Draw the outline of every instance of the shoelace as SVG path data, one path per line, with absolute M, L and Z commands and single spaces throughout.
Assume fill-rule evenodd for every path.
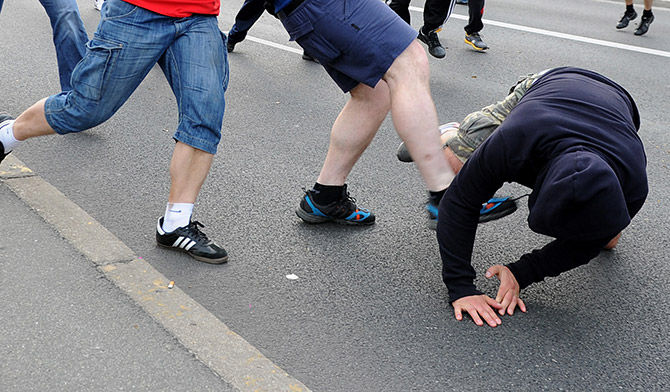
M 209 241 L 207 237 L 199 228 L 200 227 L 204 228 L 205 226 L 198 221 L 192 221 L 187 227 L 189 231 L 189 232 L 193 237 L 192 239 L 196 241 L 196 242 L 200 242 L 203 241 L 204 243 L 208 243 Z
M 357 209 L 363 212 L 370 212 L 366 209 L 357 207 L 356 203 L 356 199 L 350 195 L 348 191 L 345 191 L 345 196 L 340 201 L 336 201 L 336 203 L 339 203 L 335 211 L 335 215 L 339 216 L 342 215 L 342 216 L 349 215 L 353 211 Z M 309 195 L 308 191 L 304 186 L 302 189 L 305 194 Z

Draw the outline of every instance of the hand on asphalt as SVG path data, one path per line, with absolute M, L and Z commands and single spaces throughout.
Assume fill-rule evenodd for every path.
M 486 295 L 474 295 L 460 298 L 452 303 L 454 309 L 454 313 L 457 320 L 462 320 L 462 312 L 466 311 L 477 325 L 481 327 L 483 324 L 482 317 L 490 327 L 495 327 L 501 324 L 501 320 L 496 314 L 494 309 L 502 310 L 502 305 Z
M 501 265 L 495 265 L 486 270 L 486 277 L 491 278 L 496 275 L 500 281 L 500 286 L 495 301 L 501 305 L 498 311 L 500 315 L 504 315 L 506 311 L 509 315 L 513 315 L 515 308 L 518 306 L 521 311 L 526 313 L 526 307 L 523 301 L 519 297 L 520 287 L 515 277 L 508 267 Z

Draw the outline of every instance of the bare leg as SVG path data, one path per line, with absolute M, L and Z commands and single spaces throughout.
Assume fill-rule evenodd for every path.
M 18 140 L 22 141 L 32 137 L 48 135 L 55 133 L 46 120 L 45 113 L 45 106 L 46 97 L 33 105 L 19 116 L 14 123 L 13 128 L 14 137 Z
M 168 203 L 195 203 L 197 197 L 211 166 L 213 159 L 213 155 L 180 142 L 177 142 L 173 154 L 170 166 L 171 184 Z
M 444 155 L 447 160 L 449 165 L 455 174 L 456 174 L 460 171 L 464 164 L 452 151 L 451 148 L 448 147 L 443 149 L 443 151 Z
M 644 0 L 644 9 L 647 10 L 651 10 L 653 2 L 653 0 Z
M 172 203 L 194 203 L 213 161 L 213 155 L 178 142 L 174 150 L 170 168 L 172 182 L 168 201 Z M 14 135 L 17 140 L 23 140 L 33 137 L 47 135 L 55 133 L 46 120 L 44 112 L 44 98 L 32 106 L 17 118 L 13 127 Z
M 328 152 L 319 176 L 317 182 L 324 185 L 343 185 L 348 175 L 363 152 L 373 139 L 382 122 L 388 113 L 390 105 L 389 90 L 386 82 L 380 81 L 374 89 L 362 84 L 351 90 L 349 100 L 338 116 L 332 128 Z
M 405 143 L 427 186 L 430 191 L 440 191 L 446 188 L 454 178 L 454 173 L 447 161 L 443 152 L 438 129 L 437 113 L 431 96 L 429 84 L 429 69 L 428 62 L 425 52 L 416 39 L 402 54 L 398 56 L 384 76 L 384 80 L 388 83 L 391 95 L 391 111 L 395 127 L 398 134 Z

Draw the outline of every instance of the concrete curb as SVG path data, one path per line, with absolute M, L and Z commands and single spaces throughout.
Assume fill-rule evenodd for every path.
M 64 196 L 61 192 L 38 176 L 13 156 L 7 156 L 0 167 L 0 179 L 26 204 L 35 211 L 81 253 L 95 264 L 99 270 L 164 328 L 177 338 L 182 345 L 224 380 L 241 391 L 276 391 L 309 392 L 308 388 L 276 365 L 178 287 L 168 288 L 168 279 L 148 263 L 137 257 L 126 245 L 83 210 Z

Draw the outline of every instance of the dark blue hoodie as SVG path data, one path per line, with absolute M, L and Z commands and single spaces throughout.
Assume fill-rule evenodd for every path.
M 475 272 L 471 265 L 472 251 L 481 204 L 489 199 L 506 182 L 516 182 L 531 188 L 528 223 L 531 230 L 557 239 L 542 248 L 522 256 L 517 262 L 508 265 L 522 288 L 586 263 L 596 256 L 605 244 L 629 224 L 630 220 L 642 207 L 647 195 L 646 158 L 641 141 L 637 134 L 640 123 L 638 111 L 632 98 L 622 87 L 596 72 L 570 67 L 552 69 L 535 82 L 500 126 L 472 155 L 448 189 L 440 204 L 437 235 L 443 264 L 443 279 L 448 288 L 451 302 L 465 296 L 481 294 L 473 284 Z

